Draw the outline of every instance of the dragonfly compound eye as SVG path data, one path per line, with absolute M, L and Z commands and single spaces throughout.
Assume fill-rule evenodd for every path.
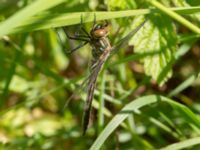
M 109 30 L 108 26 L 106 26 L 102 24 L 100 24 L 96 25 L 93 29 L 92 31 L 91 29 L 91 35 L 95 38 L 99 38 L 104 37 L 108 35 Z

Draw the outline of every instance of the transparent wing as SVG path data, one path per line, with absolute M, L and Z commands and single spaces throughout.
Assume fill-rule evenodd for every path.
M 89 75 L 85 78 L 87 79 L 84 79 L 80 85 L 76 88 L 75 87 L 75 92 L 73 92 L 71 96 L 67 99 L 64 105 L 63 110 L 64 111 L 67 106 L 68 108 L 68 106 L 71 101 L 75 96 L 76 95 L 77 95 L 86 88 L 89 81 L 89 79 L 90 75 Z
M 90 74 L 88 82 L 87 97 L 84 110 L 83 119 L 83 135 L 84 135 L 88 127 L 91 111 L 91 107 L 94 93 L 96 82 L 98 75 L 101 70 L 104 63 L 107 59 L 110 54 L 110 50 L 112 49 L 107 49 L 99 58 L 91 67 L 92 67 L 91 70 L 92 68 L 91 74 Z
M 95 65 L 95 66 L 92 71 L 89 77 L 87 91 L 87 97 L 84 110 L 83 119 L 83 135 L 84 135 L 88 127 L 91 111 L 91 107 L 94 94 L 95 87 L 97 78 L 99 73 L 100 72 L 102 67 L 104 63 L 104 61 L 103 60 L 99 60 Z
M 77 89 L 76 87 L 76 92 L 73 93 L 67 100 L 63 108 L 63 111 L 68 105 L 75 95 L 86 88 L 87 90 L 87 97 L 84 110 L 83 119 L 83 125 L 82 123 L 83 131 L 83 135 L 84 135 L 88 127 L 91 111 L 91 107 L 94 94 L 95 87 L 97 78 L 99 73 L 100 72 L 103 65 L 107 58 L 107 56 L 103 56 L 105 57 L 102 59 L 97 60 L 92 66 L 90 74 L 86 77 L 86 78 L 81 84 Z
M 131 37 L 135 35 L 133 34 L 136 34 L 139 29 L 140 31 L 140 27 L 141 29 L 147 20 L 145 20 L 145 21 L 141 23 L 138 27 L 134 29 L 122 39 L 112 47 L 111 54 L 112 56 L 114 54 L 119 50 L 127 45 Z

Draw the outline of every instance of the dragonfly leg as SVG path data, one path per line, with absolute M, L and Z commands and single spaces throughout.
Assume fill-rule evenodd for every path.
M 86 45 L 88 42 L 83 42 L 85 43 L 82 43 L 78 46 L 70 50 L 67 50 L 66 46 L 64 45 L 62 45 L 63 49 L 65 54 L 70 54 L 74 52 L 80 48 Z
M 74 48 L 71 50 L 67 50 L 67 49 L 62 40 L 61 39 L 60 35 L 56 29 L 56 32 L 58 36 L 59 43 L 61 44 L 62 48 L 66 54 L 68 54 L 73 52 L 77 50 L 87 44 L 89 41 L 84 39 L 84 40 L 79 39 L 79 40 L 84 41 L 85 41 L 85 42 L 81 44 L 75 48 Z M 77 40 L 78 39 L 74 39 L 77 37 L 73 37 L 72 36 L 73 40 Z M 69 37 L 68 36 L 68 38 L 69 38 Z M 70 38 L 71 38 L 71 37 L 70 36 Z
M 94 17 L 93 24 L 93 28 L 96 24 L 96 14 L 94 12 Z
M 69 51 L 66 50 L 66 48 L 64 52 L 68 54 L 71 53 L 72 53 L 82 47 L 86 45 L 88 42 L 85 42 L 83 43 Z
M 105 22 L 104 26 L 108 26 L 109 24 L 108 20 L 105 20 Z
M 91 37 L 90 36 L 88 32 L 87 32 L 83 26 L 83 22 L 82 15 L 81 16 L 81 21 L 80 26 L 81 26 L 79 30 L 81 30 L 85 33 L 83 34 L 78 33 L 80 32 L 75 32 L 75 35 L 74 36 L 70 36 L 64 28 L 64 31 L 68 39 L 74 40 L 87 41 L 89 42 Z
M 80 32 L 75 32 L 75 37 L 84 38 L 88 38 L 89 40 L 90 36 L 82 34 L 78 33 Z M 84 28 L 83 27 L 83 29 L 84 29 Z M 87 32 L 87 31 L 86 30 L 86 32 Z
M 90 35 L 83 26 L 83 17 L 81 13 L 81 24 L 80 22 L 81 29 L 86 35 L 85 36 L 89 38 L 91 38 Z
M 68 38 L 69 39 L 73 40 L 77 40 L 86 41 L 87 40 L 88 42 L 90 38 L 91 38 L 89 34 L 87 32 L 83 27 L 82 14 L 81 17 L 81 21 L 80 26 L 81 26 L 79 30 L 77 31 L 79 32 L 75 32 L 75 35 L 73 36 L 71 36 L 67 33 L 66 28 L 63 28 L 63 29 L 65 33 Z M 79 33 L 81 29 L 82 30 L 83 30 L 85 34 L 81 34 Z
M 83 26 L 82 25 L 81 30 L 88 36 L 86 37 L 91 38 L 89 34 Z
M 85 35 L 81 35 L 77 33 L 76 32 L 75 36 L 70 36 L 66 31 L 65 29 L 64 31 L 68 39 L 75 40 L 84 41 L 88 41 L 89 42 L 90 41 L 90 37 L 89 37 Z

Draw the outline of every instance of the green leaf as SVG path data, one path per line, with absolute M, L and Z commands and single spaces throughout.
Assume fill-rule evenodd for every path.
M 170 19 L 166 16 L 157 15 L 156 17 L 152 16 L 147 22 L 142 29 L 137 32 L 135 36 L 131 39 L 130 44 L 134 45 L 135 51 L 138 54 L 146 54 L 148 55 L 141 60 L 144 64 L 144 68 L 146 75 L 150 76 L 161 85 L 167 81 L 172 75 L 171 65 L 172 65 L 174 59 L 175 51 L 177 47 L 177 41 L 175 29 Z M 133 23 L 133 28 L 134 28 L 144 19 L 141 17 L 136 17 L 134 25 Z

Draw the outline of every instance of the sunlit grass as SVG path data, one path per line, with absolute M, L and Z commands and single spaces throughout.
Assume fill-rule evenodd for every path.
M 106 4 L 93 5 L 87 1 L 66 1 L 62 0 L 54 1 L 45 0 L 29 1 L 20 0 L 18 1 L 2 1 L 0 8 L 1 19 L 0 28 L 0 80 L 0 92 L 1 96 L 0 105 L 1 109 L 0 136 L 0 140 L 3 149 L 74 149 L 125 149 L 168 149 L 199 148 L 200 122 L 198 115 L 200 111 L 198 102 L 199 98 L 199 43 L 199 16 L 200 9 L 199 5 L 194 5 L 195 1 L 185 2 L 180 4 L 173 2 L 173 7 L 169 4 L 156 1 L 143 1 L 134 3 L 126 1 L 121 2 L 113 0 Z M 98 78 L 93 104 L 93 120 L 85 136 L 82 136 L 82 117 L 86 95 L 86 85 L 82 90 L 78 89 L 88 74 L 88 66 L 91 60 L 91 49 L 88 45 L 71 55 L 65 55 L 55 32 L 56 27 L 66 26 L 69 33 L 73 35 L 79 27 L 81 15 L 83 16 L 84 27 L 89 31 L 92 25 L 95 14 L 98 21 L 107 19 L 112 25 L 110 37 L 113 46 L 135 28 L 133 18 L 145 15 L 149 22 L 144 29 L 146 33 L 141 41 L 138 34 L 132 43 L 139 41 L 146 51 L 137 51 L 137 47 L 134 43 L 135 48 L 125 46 L 109 59 L 106 63 Z M 158 60 L 154 65 L 149 66 L 150 71 L 160 63 L 155 52 L 147 51 L 153 43 L 147 43 L 155 38 L 155 34 L 159 36 L 160 43 L 159 47 L 155 41 L 154 46 L 160 50 L 162 60 L 169 60 L 170 55 L 162 55 L 162 52 L 171 46 L 175 49 L 174 53 L 170 53 L 173 57 L 173 63 L 168 66 L 173 72 L 172 76 L 163 82 L 162 86 L 145 74 L 144 61 L 152 57 Z M 67 49 L 75 47 L 79 42 L 70 41 L 65 37 L 64 42 Z M 172 33 L 176 35 L 176 41 L 166 41 L 162 39 L 172 39 Z M 158 30 L 148 30 L 151 25 Z M 161 20 L 166 23 L 160 25 Z M 163 45 L 169 46 L 163 49 Z M 144 38 L 149 39 L 144 42 Z M 167 76 L 164 71 L 163 76 Z M 74 92 L 74 97 L 70 99 Z M 159 69 L 163 71 L 164 67 Z

